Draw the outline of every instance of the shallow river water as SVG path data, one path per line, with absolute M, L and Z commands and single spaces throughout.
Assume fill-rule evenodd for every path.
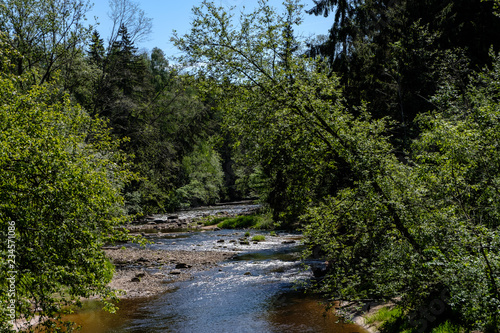
M 162 234 L 154 239 L 153 249 L 231 251 L 237 254 L 234 258 L 210 270 L 196 273 L 192 280 L 176 283 L 173 290 L 152 298 L 124 300 L 119 303 L 120 310 L 114 315 L 93 309 L 94 303 L 88 303 L 86 309 L 68 319 L 76 321 L 83 326 L 82 333 L 148 333 L 159 332 L 192 333 L 226 332 L 230 333 L 249 332 L 333 332 L 344 333 L 367 332 L 359 326 L 343 323 L 330 313 L 326 313 L 318 297 L 304 294 L 300 287 L 300 282 L 305 282 L 311 278 L 311 272 L 304 269 L 303 263 L 297 261 L 297 254 L 300 249 L 300 236 L 279 232 L 277 237 L 265 232 L 251 231 L 252 234 L 265 234 L 266 240 L 257 244 L 241 245 L 233 240 L 243 237 L 244 231 L 238 230 L 223 230 L 219 231 Z M 283 244 L 283 242 L 295 240 L 295 243 Z

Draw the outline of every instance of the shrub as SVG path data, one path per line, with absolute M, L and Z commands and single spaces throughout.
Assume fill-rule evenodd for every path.
M 215 217 L 211 216 L 203 220 L 203 224 L 206 226 L 218 225 L 219 224 L 229 218 L 225 217 Z
M 256 229 L 260 229 L 269 230 L 274 228 L 275 226 L 274 222 L 272 218 L 272 214 L 270 213 L 264 213 L 266 214 L 262 214 L 258 215 L 258 221 L 256 226 L 255 227 Z
M 384 307 L 372 315 L 368 316 L 365 321 L 368 324 L 379 322 L 379 323 L 388 321 L 394 317 L 398 317 L 401 316 L 402 312 L 400 308 L 396 308 Z
M 223 222 L 218 225 L 221 228 L 229 229 L 242 228 L 248 228 L 253 227 L 257 224 L 258 218 L 254 215 L 248 215 L 246 216 L 240 216 L 233 218 L 229 218 L 227 219 Z
M 265 240 L 265 236 L 263 235 L 256 235 L 254 236 L 253 236 L 251 240 L 254 241 L 258 242 L 263 241 Z

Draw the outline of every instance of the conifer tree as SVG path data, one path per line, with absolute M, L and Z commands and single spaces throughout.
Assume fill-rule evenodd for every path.
M 105 53 L 104 42 L 99 33 L 97 30 L 94 30 L 92 35 L 88 53 L 89 59 L 90 62 L 95 65 L 99 67 L 102 67 L 102 63 L 105 56 Z
M 148 73 L 143 56 L 137 55 L 137 50 L 130 38 L 126 27 L 122 25 L 119 30 L 118 37 L 111 47 L 103 62 L 103 75 L 97 89 L 97 98 L 94 105 L 96 113 L 110 120 L 110 126 L 113 128 L 113 132 L 120 137 L 128 136 L 134 132 L 133 127 L 138 123 L 132 119 L 137 118 L 140 111 L 140 107 L 142 102 L 147 100 L 150 93 L 150 85 L 148 79 Z

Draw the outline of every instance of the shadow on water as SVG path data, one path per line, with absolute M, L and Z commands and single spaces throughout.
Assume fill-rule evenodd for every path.
M 79 322 L 83 326 L 82 333 L 121 333 L 180 332 L 206 333 L 219 332 L 236 333 L 240 332 L 279 333 L 285 332 L 344 333 L 367 332 L 357 325 L 340 322 L 331 312 L 325 312 L 325 306 L 318 297 L 307 295 L 302 292 L 289 290 L 266 297 L 265 302 L 249 299 L 243 305 L 234 303 L 242 301 L 238 298 L 234 299 L 234 295 L 230 295 L 218 303 L 211 297 L 206 301 L 197 302 L 189 299 L 184 303 L 178 303 L 180 297 L 170 293 L 166 294 L 161 297 L 150 299 L 123 300 L 120 304 L 120 310 L 114 315 L 90 308 L 76 315 L 69 316 L 67 319 Z M 263 293 L 270 292 L 271 286 L 265 284 L 262 288 Z M 212 302 L 209 307 L 206 302 Z
M 94 301 L 86 302 L 83 309 L 74 314 L 65 316 L 64 320 L 72 321 L 83 327 L 79 332 L 91 333 L 96 333 L 113 332 L 115 328 L 118 329 L 127 325 L 130 319 L 141 315 L 141 308 L 151 302 L 152 298 L 145 298 L 141 299 L 128 300 L 130 299 L 121 300 L 119 304 L 120 309 L 114 314 L 109 313 L 102 310 L 100 302 Z
M 326 311 L 326 307 L 319 297 L 311 295 L 307 295 L 302 292 L 291 292 L 278 295 L 272 298 L 263 316 L 269 325 L 269 332 L 312 332 L 344 333 L 367 332 L 356 325 L 343 322 L 330 311 Z

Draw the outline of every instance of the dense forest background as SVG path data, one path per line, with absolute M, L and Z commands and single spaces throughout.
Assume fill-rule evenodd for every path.
M 255 10 L 241 13 L 204 1 L 194 9 L 191 33 L 171 37 L 183 56 L 169 60 L 159 48 L 140 54 L 134 44 L 147 36 L 152 24 L 138 5 L 128 0 L 111 0 L 112 30 L 105 40 L 84 19 L 90 5 L 84 0 L 0 0 L 0 222 L 4 240 L 10 225 L 22 241 L 16 248 L 18 277 L 18 311 L 30 318 L 30 303 L 35 301 L 43 315 L 55 318 L 66 303 L 95 293 L 108 300 L 114 295 L 105 287 L 113 272 L 99 248 L 106 242 L 126 237 L 117 226 L 127 219 L 194 206 L 250 198 L 259 199 L 277 227 L 300 229 L 306 237 L 307 253 L 328 260 L 328 272 L 315 288 L 335 299 L 397 299 L 402 313 L 392 323 L 394 331 L 429 331 L 446 321 L 460 329 L 500 332 L 500 57 L 500 20 L 497 1 L 465 0 L 315 0 L 303 7 L 299 1 L 286 0 L 282 8 L 272 8 L 263 0 Z M 333 27 L 323 35 L 304 40 L 293 32 L 305 14 L 330 16 Z M 8 286 L 9 261 L 1 259 L 0 286 Z M 64 285 L 71 299 L 62 301 L 52 294 Z M 1 249 L 4 259 L 10 253 L 6 240 Z M 7 323 L 8 313 L 3 309 L 1 321 Z

